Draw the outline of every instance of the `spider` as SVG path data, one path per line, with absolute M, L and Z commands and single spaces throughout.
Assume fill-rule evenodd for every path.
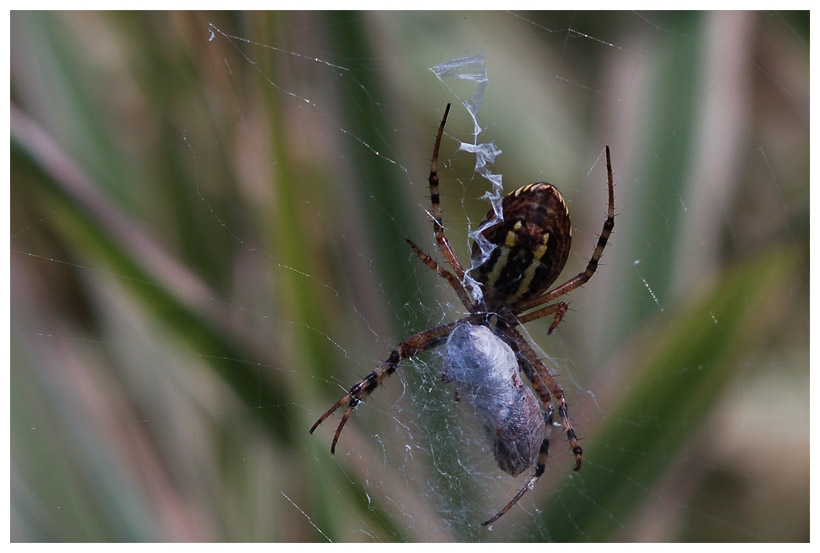
M 406 240 L 421 261 L 447 281 L 470 314 L 459 320 L 420 332 L 403 340 L 378 367 L 356 384 L 315 422 L 310 433 L 343 405 L 347 405 L 333 437 L 331 449 L 333 455 L 341 433 L 351 414 L 385 379 L 396 371 L 402 361 L 446 343 L 448 351 L 442 380 L 469 388 L 475 410 L 491 440 L 499 467 L 513 476 L 534 465 L 534 470 L 527 482 L 505 507 L 482 525 L 489 525 L 505 514 L 544 473 L 555 406 L 575 460 L 574 470 L 580 470 L 583 452 L 568 414 L 568 407 L 562 387 L 516 327 L 549 315 L 554 317 L 547 334 L 554 332 L 569 307 L 563 301 L 551 302 L 586 283 L 595 272 L 614 226 L 614 188 L 609 146 L 605 147 L 608 191 L 608 213 L 594 251 L 584 271 L 549 291 L 564 267 L 570 251 L 571 226 L 568 208 L 561 194 L 553 185 L 541 182 L 526 185 L 511 192 L 502 199 L 500 219 L 491 208 L 479 228 L 479 239 L 473 241 L 470 270 L 465 271 L 446 237 L 441 215 L 437 165 L 442 136 L 450 108 L 448 103 L 438 129 L 430 167 L 429 183 L 435 239 L 452 272 L 440 265 L 410 240 Z M 540 412 L 531 392 L 518 378 L 519 371 L 525 375 L 541 403 Z M 458 372 L 455 362 L 460 357 L 466 358 L 469 372 Z M 495 392 L 505 393 L 508 401 L 491 401 L 486 396 Z M 503 415 L 499 409 L 508 408 L 513 399 L 521 404 Z M 488 252 L 478 243 L 486 241 L 490 246 Z

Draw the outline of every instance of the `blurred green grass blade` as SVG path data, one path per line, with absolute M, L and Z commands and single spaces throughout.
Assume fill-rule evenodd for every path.
M 630 208 L 620 207 L 623 200 L 616 189 L 616 201 L 619 213 L 631 218 L 635 226 L 626 232 L 634 235 L 619 233 L 622 220 L 616 220 L 615 240 L 620 242 L 620 254 L 632 259 L 641 259 L 641 273 L 644 280 L 630 279 L 622 296 L 623 305 L 619 309 L 622 322 L 610 338 L 614 341 L 622 339 L 635 324 L 640 324 L 653 314 L 656 306 L 651 296 L 646 293 L 646 283 L 650 283 L 654 297 L 668 298 L 678 277 L 674 269 L 680 252 L 676 247 L 685 231 L 683 210 L 659 210 L 658 205 L 675 205 L 688 196 L 689 178 L 696 161 L 692 157 L 697 133 L 698 81 L 710 51 L 705 45 L 707 18 L 697 12 L 659 14 L 660 24 L 672 32 L 692 37 L 692 40 L 670 42 L 657 37 L 646 62 L 651 65 L 651 79 L 646 84 L 647 105 L 645 115 L 635 122 L 638 132 L 627 150 L 632 150 L 637 181 L 641 189 Z M 617 160 L 618 145 L 614 146 L 613 161 Z M 640 240 L 644 236 L 651 236 L 653 240 Z M 615 179 L 619 178 L 616 164 Z
M 280 400 L 285 382 L 273 387 L 269 374 L 262 375 L 260 365 L 240 361 L 255 358 L 244 346 L 226 333 L 209 317 L 194 310 L 183 302 L 174 287 L 158 281 L 145 265 L 145 259 L 140 259 L 119 240 L 116 233 L 108 224 L 111 220 L 104 221 L 99 218 L 100 213 L 90 211 L 85 203 L 89 198 L 80 198 L 72 194 L 72 189 L 60 181 L 60 175 L 53 172 L 55 159 L 47 160 L 48 150 L 31 141 L 13 123 L 12 128 L 12 158 L 17 160 L 17 167 L 41 174 L 30 181 L 43 186 L 35 192 L 44 206 L 43 211 L 52 213 L 49 221 L 75 248 L 78 259 L 85 259 L 97 269 L 108 271 L 117 276 L 123 286 L 140 299 L 141 303 L 170 331 L 205 358 L 213 356 L 211 366 L 248 405 L 278 405 L 279 408 L 260 411 L 260 417 L 276 437 L 285 441 L 291 430 L 289 404 Z M 110 217 L 126 218 L 111 205 L 107 205 Z
M 38 204 L 40 212 L 50 213 L 49 224 L 73 250 L 71 257 L 92 270 L 110 274 L 123 289 L 134 295 L 156 323 L 206 361 L 213 372 L 249 406 L 276 406 L 276 409 L 260 409 L 255 413 L 270 434 L 273 447 L 283 450 L 307 437 L 312 415 L 294 409 L 294 403 L 284 398 L 297 397 L 286 374 L 249 360 L 267 358 L 239 336 L 221 324 L 216 314 L 201 310 L 172 282 L 163 281 L 161 274 L 154 271 L 143 251 L 132 248 L 128 243 L 140 229 L 129 222 L 127 216 L 105 197 L 100 186 L 81 188 L 72 179 L 88 179 L 44 134 L 31 134 L 30 122 L 13 109 L 11 155 L 15 162 L 15 171 L 27 173 L 25 180 L 33 184 L 29 192 Z M 401 542 L 405 538 L 387 515 L 368 503 L 365 488 L 357 481 L 345 480 L 343 474 L 331 470 L 335 483 L 328 487 L 347 490 L 349 495 L 327 500 L 328 510 L 321 510 L 316 522 L 332 540 L 338 539 L 335 523 L 335 511 L 357 504 L 383 536 L 392 536 Z M 284 231 L 298 226 L 296 219 L 286 213 L 295 200 L 283 194 L 281 204 L 284 214 L 277 219 L 280 241 L 281 261 L 290 266 L 304 266 L 303 252 L 310 249 L 293 237 L 303 235 Z M 290 336 L 305 353 L 304 366 L 335 366 L 324 357 L 317 333 L 302 330 Z M 304 280 L 294 277 L 285 289 L 293 291 L 287 311 L 295 313 L 317 313 L 316 300 L 305 288 Z M 125 533 L 105 525 L 101 532 L 110 531 L 112 535 L 121 536 Z M 308 322 L 311 328 L 321 328 L 323 323 L 311 317 Z M 314 442 L 317 448 L 326 451 L 327 443 Z M 280 171 L 284 177 L 289 170 L 283 161 Z M 119 232 L 125 227 L 132 234 L 126 238 Z M 217 293 L 209 292 L 206 297 L 218 297 Z M 304 422 L 295 426 L 293 420 Z
M 761 343 L 760 338 L 774 327 L 784 292 L 791 288 L 799 261 L 793 248 L 785 246 L 728 269 L 711 292 L 671 318 L 667 331 L 652 339 L 631 380 L 634 384 L 598 430 L 585 441 L 585 464 L 581 471 L 570 476 L 570 481 L 547 500 L 540 521 L 551 526 L 550 533 L 556 541 L 604 541 L 622 538 L 623 526 L 650 496 L 645 492 L 654 486 L 689 439 L 698 433 L 711 408 L 748 362 L 752 361 Z M 539 535 L 536 528 L 529 535 Z

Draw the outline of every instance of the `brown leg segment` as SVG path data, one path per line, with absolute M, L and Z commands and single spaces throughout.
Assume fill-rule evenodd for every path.
M 586 283 L 596 271 L 601 257 L 613 230 L 615 214 L 614 207 L 614 187 L 609 146 L 606 146 L 606 152 L 608 187 L 608 209 L 607 216 L 593 254 L 585 270 L 568 281 L 549 292 L 541 296 L 526 301 L 516 306 L 516 313 L 522 313 L 528 310 L 551 301 L 565 294 Z
M 519 352 L 531 365 L 544 385 L 550 390 L 558 405 L 558 412 L 564 429 L 570 443 L 570 447 L 576 459 L 575 471 L 580 470 L 583 451 L 580 445 L 568 414 L 567 405 L 562 388 L 557 381 L 523 337 L 516 329 L 510 328 L 508 334 L 514 338 Z M 533 387 L 538 393 L 539 385 L 533 383 Z
M 443 268 L 434 260 L 428 255 L 421 251 L 419 247 L 409 239 L 405 239 L 413 250 L 427 266 L 434 270 L 438 275 L 447 280 L 469 312 L 475 312 L 475 308 L 468 296 L 466 291 L 457 277 Z
M 463 319 L 422 332 L 408 338 L 400 343 L 391 353 L 387 360 L 379 364 L 377 368 L 356 384 L 335 404 L 318 419 L 310 429 L 310 434 L 332 414 L 347 402 L 348 405 L 335 432 L 331 447 L 331 453 L 335 453 L 335 448 L 341 433 L 354 408 L 368 397 L 386 378 L 394 373 L 401 362 L 439 344 L 441 339 L 449 335 L 455 327 L 471 319 Z
M 545 437 L 540 447 L 534 471 L 532 475 L 506 506 L 490 519 L 480 524 L 486 526 L 496 521 L 514 506 L 528 490 L 532 489 L 537 481 L 545 471 L 553 425 L 554 408 L 551 399 L 550 394 L 545 385 L 527 358 L 522 359 L 519 357 L 521 370 L 527 377 L 532 387 L 545 407 L 544 415 L 546 430 Z M 516 350 L 519 345 L 514 344 Z
M 548 334 L 552 334 L 562 319 L 568 308 L 567 304 L 563 302 L 558 302 L 558 303 L 547 306 L 530 313 L 528 313 L 519 317 L 519 324 L 523 325 L 528 322 L 538 319 L 550 314 L 554 314 L 554 320 L 548 331 Z
M 494 516 L 490 519 L 481 523 L 482 526 L 490 525 L 506 513 L 511 507 L 515 505 L 526 492 L 532 488 L 545 471 L 546 459 L 547 459 L 550 442 L 551 431 L 553 423 L 553 408 L 550 404 L 545 415 L 545 423 L 547 427 L 547 433 L 540 447 L 539 453 L 533 474 L 519 491 L 507 505 Z
M 448 103 L 445 110 L 437 135 L 430 167 L 429 183 L 433 222 L 433 226 L 436 240 L 442 253 L 453 269 L 459 281 L 463 282 L 465 278 L 465 272 L 446 237 L 441 214 L 439 187 L 439 179 L 437 173 L 437 166 L 439 149 L 444 128 L 450 108 L 450 104 Z

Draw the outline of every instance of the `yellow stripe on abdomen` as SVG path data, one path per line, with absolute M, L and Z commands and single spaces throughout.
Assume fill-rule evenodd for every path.
M 495 290 L 495 285 L 499 279 L 503 270 L 507 264 L 511 249 L 505 245 L 506 246 L 498 246 L 501 251 L 492 269 L 487 278 L 487 282 L 486 284 L 487 290 Z
M 512 298 L 513 302 L 517 301 L 526 294 L 534 278 L 542 257 L 543 257 L 547 250 L 547 246 L 549 238 L 549 234 L 545 233 L 541 244 L 533 253 L 533 258 L 531 262 L 525 270 L 523 278 L 518 288 Z

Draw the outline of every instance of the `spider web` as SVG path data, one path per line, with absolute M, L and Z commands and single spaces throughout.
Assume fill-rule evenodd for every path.
M 410 13 L 316 14 L 148 16 L 125 20 L 98 14 L 15 14 L 12 27 L 11 413 L 12 540 L 415 541 L 645 541 L 650 540 L 791 541 L 808 539 L 808 33 L 803 15 L 772 13 Z M 561 282 L 584 270 L 607 211 L 604 145 L 611 145 L 617 210 L 615 231 L 592 281 L 565 297 L 571 308 L 555 335 L 547 336 L 550 321 L 535 321 L 522 330 L 563 385 L 586 455 L 577 474 L 561 432 L 555 431 L 546 473 L 524 499 L 489 529 L 478 525 L 505 505 L 530 474 L 512 478 L 497 469 L 478 424 L 441 379 L 443 350 L 410 359 L 354 412 L 332 457 L 328 451 L 339 412 L 309 435 L 311 423 L 406 336 L 465 315 L 450 287 L 416 259 L 403 240 L 408 237 L 443 264 L 435 248 L 426 179 L 435 132 L 447 102 L 453 103 L 439 157 L 444 225 L 462 263 L 466 263 L 479 222 L 506 192 L 533 181 L 557 184 L 572 212 L 574 245 Z M 128 28 L 137 20 L 151 41 L 135 39 Z M 99 97 L 107 82 L 121 103 Z

